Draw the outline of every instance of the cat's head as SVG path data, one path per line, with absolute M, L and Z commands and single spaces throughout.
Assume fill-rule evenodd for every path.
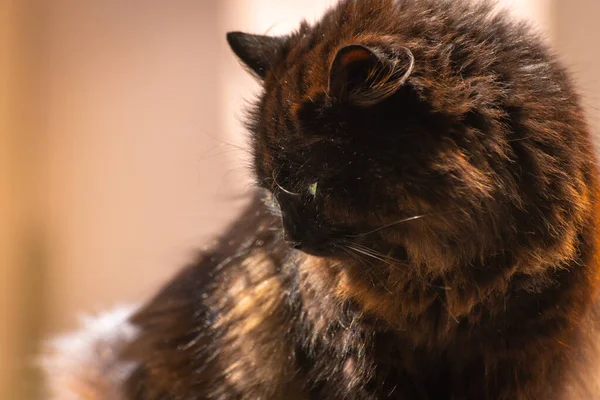
M 250 125 L 257 183 L 268 190 L 280 207 L 286 239 L 291 246 L 311 254 L 366 259 L 371 262 L 408 260 L 439 270 L 506 252 L 518 258 L 522 252 L 553 246 L 558 258 L 573 250 L 575 229 L 571 221 L 581 217 L 587 191 L 581 169 L 580 141 L 576 136 L 571 143 L 548 133 L 549 128 L 529 119 L 532 112 L 546 113 L 542 104 L 524 105 L 522 94 L 512 87 L 520 78 L 513 59 L 497 57 L 498 44 L 445 42 L 443 35 L 437 40 L 406 31 L 383 29 L 386 16 L 370 16 L 382 19 L 372 31 L 363 26 L 345 28 L 338 22 L 353 23 L 343 10 L 331 14 L 313 28 L 305 24 L 293 35 L 277 37 L 252 35 L 237 32 L 228 34 L 229 44 L 238 57 L 263 84 L 263 93 L 252 112 Z M 527 62 L 545 62 L 542 49 Z M 557 79 L 546 66 L 547 79 Z M 578 204 L 568 193 L 583 201 Z M 556 231 L 566 236 L 556 239 Z M 575 158 L 564 155 L 571 150 Z

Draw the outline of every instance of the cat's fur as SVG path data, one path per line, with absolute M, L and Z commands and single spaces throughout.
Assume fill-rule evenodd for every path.
M 600 398 L 599 354 L 596 345 L 599 270 L 597 243 L 598 210 L 596 157 L 577 96 L 562 66 L 526 24 L 515 22 L 486 2 L 415 0 L 344 0 L 313 27 L 305 23 L 292 35 L 277 38 L 233 33 L 227 37 L 234 52 L 263 83 L 264 91 L 251 114 L 250 126 L 258 190 L 248 209 L 210 252 L 203 254 L 130 319 L 140 332 L 120 357 L 138 363 L 122 390 L 124 400 L 248 399 L 587 399 Z

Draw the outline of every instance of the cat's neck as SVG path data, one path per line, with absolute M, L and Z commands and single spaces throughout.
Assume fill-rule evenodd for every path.
M 497 333 L 512 328 L 512 321 L 533 320 L 557 307 L 563 310 L 565 319 L 571 311 L 579 316 L 586 308 L 595 290 L 594 280 L 590 273 L 594 251 L 593 234 L 578 234 L 577 257 L 562 264 L 538 269 L 535 274 L 527 270 L 508 253 L 498 253 L 477 262 L 470 262 L 435 276 L 422 274 L 419 268 L 406 264 L 397 266 L 379 265 L 388 268 L 387 274 L 376 273 L 373 265 L 347 263 L 303 255 L 299 255 L 294 280 L 304 313 L 315 329 L 326 331 L 334 326 L 354 326 L 366 320 L 377 321 L 377 329 L 395 331 L 416 346 L 444 348 L 468 331 L 471 338 L 479 332 L 484 337 L 493 331 Z

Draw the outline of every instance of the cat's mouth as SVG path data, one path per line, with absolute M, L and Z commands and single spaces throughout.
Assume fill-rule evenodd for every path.
M 284 239 L 288 246 L 292 248 L 314 256 L 319 256 L 323 257 L 328 256 L 332 256 L 342 252 L 338 239 L 330 235 L 323 235 L 314 233 L 310 234 L 305 233 L 301 235 L 295 234 L 287 230 L 284 230 Z
M 289 247 L 313 256 L 324 257 L 334 257 L 342 259 L 359 259 L 371 264 L 403 262 L 407 260 L 405 248 L 397 243 L 386 243 L 379 238 L 375 241 L 369 240 L 370 234 L 379 231 L 380 229 L 369 231 L 365 229 L 365 233 L 356 233 L 356 229 L 340 226 L 330 226 L 292 207 L 280 208 L 284 240 Z
M 308 243 L 297 241 L 290 241 L 286 240 L 286 242 L 290 247 L 308 254 L 310 255 L 322 257 L 329 257 L 337 255 L 342 253 L 342 249 L 334 243 L 328 243 L 324 241 L 320 242 L 316 242 Z
M 323 238 L 311 241 L 298 241 L 286 240 L 286 243 L 292 248 L 313 256 L 324 257 L 333 257 L 341 259 L 347 259 L 358 260 L 367 265 L 382 264 L 393 265 L 404 264 L 410 260 L 405 247 L 398 244 L 378 244 L 358 242 L 336 237 L 337 238 Z

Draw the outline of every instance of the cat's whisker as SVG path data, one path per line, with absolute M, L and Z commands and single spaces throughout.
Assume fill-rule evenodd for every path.
M 394 226 L 413 221 L 423 219 L 427 217 L 435 216 L 453 213 L 457 213 L 458 211 L 462 211 L 462 209 L 456 209 L 448 211 L 417 215 L 410 217 L 401 219 L 391 223 L 386 224 L 375 229 L 363 233 L 346 235 L 346 237 L 350 238 L 354 238 L 363 237 L 380 231 Z
M 277 181 L 277 174 L 275 174 L 275 170 L 273 170 L 272 177 L 273 182 L 276 187 L 281 191 L 289 195 L 294 196 L 301 196 L 301 193 L 292 192 L 282 187 Z
M 386 260 L 382 258 L 377 255 L 372 253 L 367 250 L 366 250 L 347 244 L 346 247 L 356 252 L 367 256 L 375 259 L 379 261 L 386 262 Z
M 374 288 L 375 287 L 376 287 L 375 281 L 373 279 L 373 275 L 370 271 L 370 270 L 369 266 L 373 266 L 373 264 L 366 259 L 364 258 L 360 255 L 343 246 L 340 246 L 336 245 L 335 247 L 342 249 L 344 251 L 352 257 L 361 263 L 366 264 L 368 264 L 366 269 L 365 270 Z
M 227 140 L 220 135 L 215 135 L 211 134 L 208 130 L 199 127 L 199 132 L 220 143 L 215 147 L 222 145 L 230 146 L 230 147 L 238 149 L 250 155 L 253 154 L 248 147 L 242 144 L 238 144 L 234 142 Z
M 226 155 L 230 153 L 238 152 L 242 150 L 235 148 L 231 148 L 219 151 L 220 152 L 213 152 L 218 148 L 222 146 L 220 145 L 216 145 L 215 147 L 211 148 L 204 154 L 200 157 L 200 161 L 206 161 L 215 157 Z
M 362 262 L 363 263 L 370 265 L 368 266 L 373 266 L 373 263 L 363 257 L 363 255 L 359 253 L 354 250 L 349 248 L 344 245 L 335 245 L 336 248 L 340 248 L 341 249 L 352 256 L 354 258 Z
M 391 262 L 402 263 L 403 261 L 390 256 L 386 255 L 366 246 L 357 243 L 346 241 L 343 242 L 351 246 L 356 247 L 366 252 L 368 252 L 374 256 L 377 256 L 379 260 L 384 260 L 387 262 Z M 389 264 L 391 265 L 396 267 L 396 265 Z
M 366 268 L 365 270 L 374 287 L 377 286 L 373 280 L 373 276 L 375 276 L 381 285 L 389 294 L 394 294 L 388 287 L 382 279 L 375 273 L 371 272 L 370 268 Z M 348 247 L 340 247 L 347 252 L 352 255 L 356 258 L 365 262 L 359 254 L 363 254 L 369 256 L 367 253 L 363 253 L 359 250 Z M 374 264 L 368 263 L 372 266 Z
M 408 276 L 408 272 L 400 266 L 404 261 L 385 255 L 376 251 L 375 250 L 361 244 L 344 241 L 345 246 L 347 246 L 355 251 L 360 251 L 360 253 L 376 259 L 384 263 L 388 266 L 395 269 L 396 271 L 404 274 L 404 278 Z M 421 280 L 424 284 L 432 288 L 440 290 L 447 291 L 452 290 L 452 288 L 447 286 L 439 285 L 428 282 L 423 276 L 416 274 L 414 276 Z
M 370 231 L 358 234 L 350 235 L 346 235 L 349 237 L 361 237 L 369 235 L 390 227 L 411 221 L 421 219 L 425 217 L 430 215 L 424 214 L 426 215 L 419 215 L 406 218 L 387 224 L 377 228 Z

